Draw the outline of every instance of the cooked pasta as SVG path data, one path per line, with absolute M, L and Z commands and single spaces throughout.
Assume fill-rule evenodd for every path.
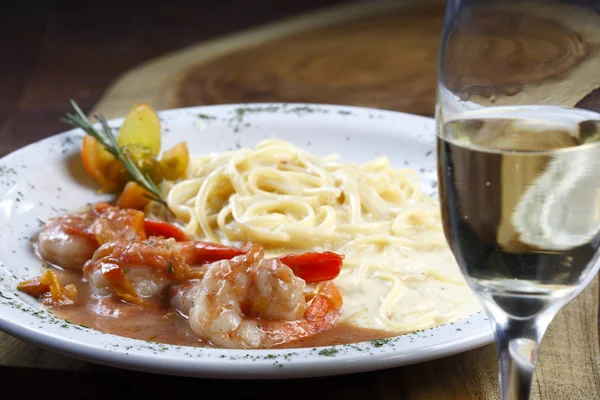
M 412 169 L 394 169 L 387 158 L 381 157 L 361 165 L 342 161 L 336 156 L 318 157 L 290 143 L 279 140 L 265 140 L 252 149 L 246 148 L 194 158 L 190 162 L 187 178 L 168 188 L 167 201 L 188 235 L 201 239 L 226 243 L 251 241 L 261 243 L 273 256 L 292 251 L 332 250 L 345 255 L 344 267 L 336 282 L 344 297 L 344 306 L 341 320 L 348 320 L 363 326 L 396 331 L 410 331 L 434 326 L 465 315 L 477 308 L 476 302 L 464 282 L 447 248 L 442 229 L 437 202 L 422 192 L 418 174 Z

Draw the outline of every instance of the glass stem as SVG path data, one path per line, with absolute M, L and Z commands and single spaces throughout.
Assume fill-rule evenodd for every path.
M 499 310 L 490 310 L 491 306 L 488 314 L 492 317 L 499 363 L 500 400 L 526 400 L 530 398 L 530 393 L 538 347 L 549 324 L 556 313 L 557 309 L 552 309 L 528 318 L 514 318 Z

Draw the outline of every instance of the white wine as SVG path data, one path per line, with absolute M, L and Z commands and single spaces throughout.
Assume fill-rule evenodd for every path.
M 550 297 L 566 296 L 589 274 L 596 270 L 600 240 L 600 115 L 589 111 L 548 106 L 532 107 L 495 107 L 456 115 L 440 125 L 437 142 L 440 195 L 445 234 L 461 268 L 478 293 L 486 293 L 507 312 L 520 316 L 532 315 L 548 304 Z

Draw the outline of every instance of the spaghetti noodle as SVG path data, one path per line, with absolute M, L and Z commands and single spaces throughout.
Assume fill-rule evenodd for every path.
M 242 149 L 192 158 L 187 178 L 168 188 L 167 201 L 188 235 L 203 239 L 225 243 L 260 242 L 270 254 L 277 255 L 292 251 L 317 251 L 330 250 L 345 254 L 344 267 L 336 282 L 344 297 L 344 307 L 341 319 L 351 320 L 363 326 L 404 332 L 430 327 L 467 315 L 477 309 L 477 305 L 449 253 L 442 230 L 437 202 L 422 192 L 417 172 L 411 169 L 393 169 L 387 157 L 377 158 L 362 165 L 340 161 L 337 156 L 318 157 L 288 142 L 277 140 L 265 140 L 252 149 Z

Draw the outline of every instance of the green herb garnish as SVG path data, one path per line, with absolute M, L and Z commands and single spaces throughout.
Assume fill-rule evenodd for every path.
M 370 341 L 373 346 L 376 347 L 381 347 L 391 341 L 391 338 L 385 338 L 381 339 L 375 339 Z
M 95 129 L 75 101 L 71 100 L 75 113 L 67 113 L 66 117 L 59 119 L 63 122 L 73 127 L 81 129 L 98 141 L 108 152 L 118 159 L 125 168 L 135 183 L 136 183 L 150 193 L 150 195 L 144 195 L 148 198 L 161 204 L 170 211 L 166 202 L 156 184 L 149 175 L 142 172 L 129 156 L 121 149 L 106 120 L 101 114 L 94 117 L 100 122 L 102 128 L 101 132 Z
M 334 347 L 330 347 L 332 348 L 324 349 L 318 352 L 319 355 L 328 356 L 334 356 L 340 351 Z

